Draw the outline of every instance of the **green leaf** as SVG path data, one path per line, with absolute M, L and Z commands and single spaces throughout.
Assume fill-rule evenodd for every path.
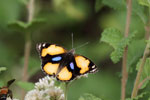
M 144 7 L 140 5 L 139 4 L 137 0 L 133 0 L 132 3 L 133 1 L 132 5 L 133 3 L 132 8 L 134 13 L 139 16 L 139 17 L 145 25 L 148 19 L 144 8 Z
M 7 68 L 5 67 L 0 67 L 0 72 L 7 70 Z
M 32 32 L 36 30 L 41 26 L 43 25 L 44 22 L 45 24 L 45 20 L 43 19 L 33 19 L 31 22 L 27 23 L 20 21 L 16 21 L 8 24 L 8 27 L 13 30 L 16 31 L 23 33 L 30 32 Z
M 112 52 L 111 57 L 112 61 L 115 63 L 119 62 L 121 57 L 123 56 L 124 49 L 128 44 L 129 46 L 129 44 L 133 38 L 134 37 L 135 37 L 136 32 L 135 32 L 131 34 L 126 38 L 124 38 L 118 43 L 118 47 L 116 48 L 114 52 Z
M 147 58 L 145 64 L 141 75 L 140 82 L 141 82 L 145 79 L 149 77 L 150 77 L 150 58 Z M 136 70 L 138 71 L 140 67 L 140 65 L 142 62 L 142 60 L 141 60 L 137 63 Z M 148 82 L 146 82 L 142 85 L 141 89 L 145 88 Z M 147 81 L 149 81 L 148 79 Z
M 80 100 L 103 100 L 91 94 L 85 93 L 87 94 L 85 94 L 78 99 Z
M 41 28 L 39 27 L 43 26 L 44 23 L 45 25 L 46 20 L 42 18 L 38 19 L 33 19 L 29 24 L 28 22 L 28 26 L 27 29 L 32 32 L 39 29 L 37 28 Z
M 24 89 L 24 90 L 28 91 L 34 89 L 34 84 L 30 82 L 26 82 L 21 81 L 17 82 L 17 85 Z
M 123 38 L 120 42 L 119 44 L 118 42 L 118 45 L 116 49 L 114 49 L 116 50 L 111 53 L 111 58 L 114 63 L 115 63 L 119 62 L 120 59 L 123 55 L 124 48 L 128 45 L 128 39 L 127 38 Z
M 125 99 L 127 100 L 150 100 L 150 93 L 148 92 L 144 92 L 140 94 L 139 95 L 132 99 L 130 98 Z
M 108 6 L 114 9 L 121 10 L 126 10 L 126 1 L 124 0 L 103 0 L 102 2 L 103 4 Z M 144 7 L 143 7 L 139 5 L 137 0 L 133 0 L 132 3 L 133 1 L 132 5 L 132 9 L 134 13 L 138 15 L 144 24 L 147 22 L 147 18 L 145 12 L 144 11 Z M 141 1 L 149 1 L 147 0 L 138 0 Z
M 102 2 L 103 4 L 108 6 L 114 9 L 120 9 L 118 10 L 122 9 L 126 9 L 126 5 L 125 0 L 102 0 Z
M 150 0 L 138 0 L 139 4 L 149 7 L 150 7 Z
M 111 54 L 111 60 L 115 63 L 117 63 L 123 55 L 124 48 L 128 45 L 129 45 L 129 44 L 135 35 L 135 32 L 131 34 L 126 38 L 124 38 L 122 33 L 117 29 L 113 28 L 107 28 L 107 30 L 106 28 L 102 34 L 101 41 L 105 42 L 112 46 L 114 49 L 114 50 Z
M 101 42 L 102 41 L 108 43 L 110 45 L 115 49 L 117 48 L 119 41 L 120 43 L 123 38 L 123 35 L 118 29 L 114 28 L 108 28 L 106 29 L 102 32 Z
M 132 66 L 136 64 L 138 60 L 142 57 L 146 44 L 145 40 L 144 39 L 142 40 L 133 40 L 129 46 L 128 47 L 128 54 L 127 58 L 128 56 L 127 60 L 128 72 L 132 72 L 133 67 Z
M 8 27 L 12 29 L 13 30 L 20 32 L 25 32 L 26 30 L 25 29 L 28 25 L 28 24 L 21 21 L 17 21 L 13 22 L 9 24 L 8 23 Z
M 126 38 L 123 38 L 118 45 L 117 49 L 111 54 L 111 58 L 115 64 L 116 63 L 117 63 L 123 55 L 124 49 L 127 45 L 129 45 L 131 41 L 132 41 L 135 36 L 136 32 L 134 32 L 131 34 Z
M 103 7 L 102 0 L 96 0 L 95 5 L 95 11 L 97 12 Z

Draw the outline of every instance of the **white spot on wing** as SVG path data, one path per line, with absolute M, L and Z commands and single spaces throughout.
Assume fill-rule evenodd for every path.
M 44 42 L 42 46 L 45 47 L 46 43 L 45 44 Z
M 93 65 L 92 68 L 93 70 L 95 67 L 95 65 Z
M 90 71 L 92 73 L 97 72 L 97 68 L 94 69 Z
M 40 51 L 41 47 L 41 44 L 39 44 L 38 48 Z

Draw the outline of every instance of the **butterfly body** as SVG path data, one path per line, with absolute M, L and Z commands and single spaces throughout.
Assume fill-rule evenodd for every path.
M 83 56 L 75 54 L 75 50 L 73 49 L 67 52 L 67 50 L 60 46 L 55 44 L 43 43 L 39 43 L 41 44 L 37 44 L 37 49 L 41 58 L 42 62 L 42 70 L 47 74 L 51 76 L 53 76 L 57 78 L 58 80 L 63 81 L 70 81 L 74 79 L 79 76 L 83 75 L 87 73 L 93 73 L 97 71 L 97 68 L 93 62 L 87 58 Z

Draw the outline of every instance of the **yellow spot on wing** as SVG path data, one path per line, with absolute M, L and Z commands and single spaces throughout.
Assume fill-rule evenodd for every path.
M 59 64 L 57 64 L 47 63 L 43 68 L 43 69 L 47 74 L 51 75 L 56 74 L 57 70 L 59 66 Z
M 80 73 L 82 74 L 88 71 L 89 70 L 89 66 L 88 68 L 90 61 L 82 56 L 76 56 L 75 58 L 77 66 L 77 67 L 81 68 Z
M 71 79 L 72 75 L 71 71 L 70 73 L 69 70 L 66 68 L 68 67 L 64 67 L 59 73 L 57 78 L 60 80 L 65 81 L 67 81 Z
M 51 55 L 61 54 L 66 52 L 65 49 L 59 46 L 54 45 L 50 45 L 48 48 L 44 48 L 41 53 L 41 56 L 44 57 L 48 54 Z

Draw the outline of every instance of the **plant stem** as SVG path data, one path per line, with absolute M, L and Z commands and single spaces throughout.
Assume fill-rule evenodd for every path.
M 139 90 L 145 82 L 149 80 L 150 80 L 150 77 L 146 77 L 143 81 L 139 83 L 138 88 Z
M 137 73 L 136 79 L 134 85 L 132 93 L 131 98 L 135 98 L 137 95 L 139 87 L 138 89 L 138 87 L 140 83 L 140 78 L 144 67 L 145 61 L 146 63 L 146 59 L 150 53 L 150 49 L 149 51 L 150 46 L 148 42 L 144 51 L 143 58 L 142 56 L 142 61 L 140 65 L 140 67 Z M 148 39 L 149 42 L 150 40 L 150 35 L 147 34 L 150 34 L 150 8 L 149 11 L 149 16 L 148 14 L 149 18 L 147 24 L 146 26 L 145 24 L 145 31 L 147 36 L 149 36 L 149 37 L 145 38 Z
M 147 58 L 150 52 L 149 47 L 149 43 L 147 43 L 144 53 L 143 58 L 142 56 L 142 61 L 140 65 L 140 67 L 137 74 L 134 86 L 132 93 L 131 99 L 132 98 L 133 98 L 137 96 L 138 91 L 138 87 L 140 79 L 144 66 L 145 62 L 146 62 L 146 58 Z M 149 33 L 150 33 L 150 27 L 146 27 L 146 34 Z M 150 41 L 150 38 L 149 39 Z
M 29 80 L 28 79 L 27 74 L 28 76 L 27 70 L 28 72 L 28 66 L 30 54 L 31 46 L 31 36 L 30 38 L 31 33 L 29 32 L 25 34 L 25 42 L 24 57 L 24 63 L 23 72 L 23 76 L 22 80 L 25 81 Z M 29 3 L 27 5 L 28 14 L 28 18 L 27 19 L 28 23 L 32 21 L 34 14 L 34 0 L 29 0 Z M 23 90 L 22 92 L 22 98 L 24 98 L 24 94 L 25 94 Z
M 65 99 L 63 100 L 67 100 L 67 94 L 68 90 L 69 82 L 66 82 L 65 85 L 64 93 Z
M 122 83 L 121 88 L 121 100 L 125 100 L 126 89 L 126 85 L 128 77 L 127 66 L 127 57 L 128 47 L 125 47 L 123 55 L 122 68 L 122 78 L 121 83 L 122 81 L 121 85 Z M 132 6 L 132 0 L 127 0 L 127 14 L 126 21 L 125 32 L 124 37 L 128 37 L 130 24 L 131 20 L 131 16 Z
M 25 45 L 24 58 L 24 62 L 23 75 L 23 81 L 27 81 L 28 77 L 27 76 L 28 74 L 27 73 L 29 60 L 30 53 L 31 45 L 31 41 L 30 40 L 26 40 Z
M 31 33 L 26 33 L 25 38 L 25 46 L 24 59 L 24 63 L 23 76 L 23 81 L 27 81 L 27 75 L 28 65 L 30 53 L 31 45 L 31 38 L 30 37 Z M 28 22 L 31 22 L 33 18 L 34 12 L 33 14 L 34 10 L 34 0 L 30 0 L 27 6 L 28 12 Z
M 35 0 L 30 0 L 27 6 L 28 12 L 28 22 L 31 22 L 33 20 L 34 14 L 34 6 L 35 2 L 34 4 Z

